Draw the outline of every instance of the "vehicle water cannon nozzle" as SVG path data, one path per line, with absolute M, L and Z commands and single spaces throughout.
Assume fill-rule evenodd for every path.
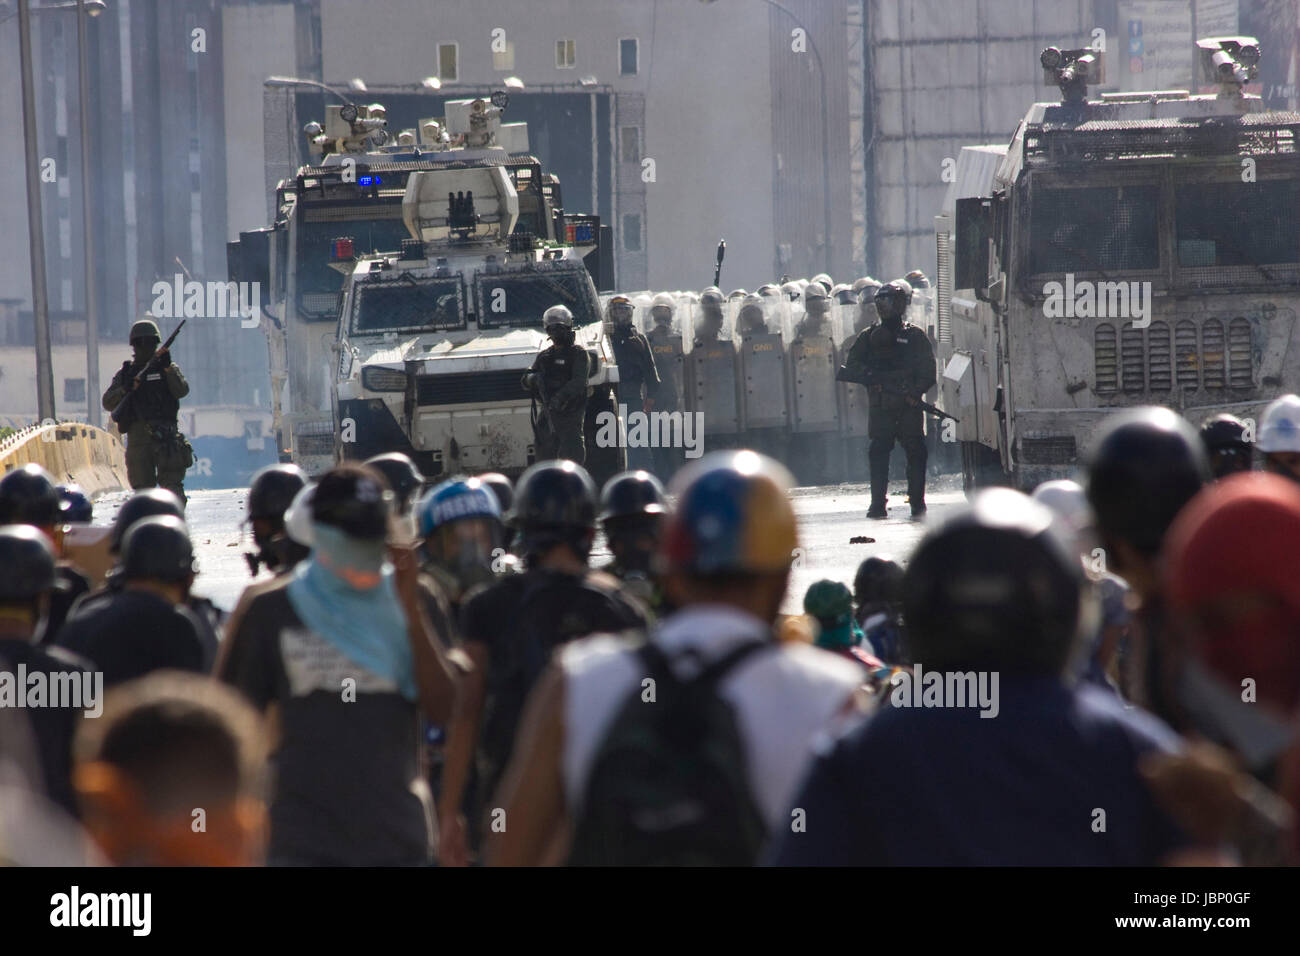
M 1086 101 L 1088 83 L 1105 83 L 1103 54 L 1090 48 L 1066 50 L 1049 46 L 1040 53 L 1040 63 L 1044 71 L 1044 81 L 1046 85 L 1055 85 L 1059 88 L 1065 103 L 1081 103 Z
M 1204 83 L 1218 83 L 1220 97 L 1241 97 L 1243 86 L 1256 79 L 1261 55 L 1258 42 L 1254 37 L 1213 37 L 1197 41 Z

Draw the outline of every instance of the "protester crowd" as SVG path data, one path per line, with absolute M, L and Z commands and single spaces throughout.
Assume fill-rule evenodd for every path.
M 429 486 L 404 456 L 340 465 L 313 482 L 290 464 L 258 473 L 247 497 L 254 580 L 227 618 L 206 601 L 181 502 L 161 488 L 135 494 L 118 509 L 107 542 L 114 564 L 102 583 L 81 572 L 67 556 L 68 529 L 94 520 L 87 496 L 29 465 L 0 480 L 0 861 L 150 865 L 1065 865 L 1284 864 L 1300 862 L 1300 576 L 1300 398 L 1285 396 L 1267 409 L 1257 437 L 1224 416 L 1198 431 L 1168 408 L 1131 409 L 1103 421 L 1078 480 L 1049 482 L 1029 494 L 993 487 L 932 527 L 905 562 L 873 553 L 850 582 L 818 581 L 803 596 L 809 642 L 780 620 L 799 537 L 786 469 L 752 450 L 714 452 L 680 470 L 667 492 L 648 472 L 624 472 L 599 491 L 579 464 L 542 461 L 513 484 L 501 475 L 456 476 Z M 615 559 L 593 568 L 598 533 Z

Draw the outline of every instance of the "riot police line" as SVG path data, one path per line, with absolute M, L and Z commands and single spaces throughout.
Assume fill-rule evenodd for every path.
M 622 314 L 630 305 L 633 331 L 648 344 L 659 386 L 652 388 L 645 373 L 637 372 L 630 388 L 620 383 L 618 399 L 624 418 L 650 426 L 640 431 L 626 422 L 620 441 L 626 443 L 628 467 L 650 470 L 666 480 L 689 458 L 718 449 L 753 448 L 787 465 L 802 485 L 868 480 L 869 390 L 854 382 L 837 380 L 837 370 L 844 365 L 859 334 L 879 324 L 875 298 L 883 283 L 865 276 L 851 286 L 822 277 L 765 284 L 753 293 L 742 289 L 620 294 L 603 296 L 611 338 L 623 324 Z M 936 330 L 934 291 L 920 272 L 912 272 L 915 282 L 904 319 L 934 345 Z M 939 434 L 932 422 L 925 437 L 935 471 L 947 460 L 936 454 Z M 891 478 L 904 477 L 901 454 Z M 703 435 L 690 432 L 697 421 Z

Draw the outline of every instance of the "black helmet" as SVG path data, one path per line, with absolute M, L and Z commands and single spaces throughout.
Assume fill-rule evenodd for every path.
M 0 576 L 0 603 L 13 604 L 31 601 L 54 588 L 56 579 L 54 552 L 44 534 L 30 524 L 15 524 L 0 527 L 0 566 L 5 570 Z
M 267 466 L 255 474 L 250 485 L 246 504 L 249 520 L 264 519 L 281 523 L 285 512 L 296 495 L 308 482 L 307 476 L 297 465 L 285 463 Z
M 120 568 L 122 577 L 127 580 L 140 579 L 154 579 L 171 582 L 183 581 L 196 571 L 192 544 L 184 521 L 172 515 L 153 515 L 136 520 L 126 531 L 121 544 Z
M 1208 451 L 1213 452 L 1235 447 L 1244 447 L 1249 445 L 1245 438 L 1245 426 L 1242 421 L 1229 414 L 1220 414 L 1205 422 L 1200 431 L 1201 438 Z
M 1051 510 L 1017 491 L 996 487 L 977 493 L 969 506 L 928 533 L 916 548 L 902 581 L 902 598 L 909 658 L 932 670 L 985 670 L 1045 674 L 1062 674 L 1079 633 L 1083 598 L 1081 562 L 1058 532 Z
M 900 320 L 906 313 L 907 308 L 911 301 L 913 291 L 911 285 L 905 280 L 894 280 L 878 288 L 874 295 L 874 299 L 878 313 L 884 322 L 893 319 Z
M 311 515 L 313 521 L 339 528 L 351 537 L 367 540 L 381 539 L 387 537 L 389 520 L 392 514 L 394 495 L 379 472 L 367 466 L 346 463 L 326 473 L 316 484 L 311 499 Z
M 854 580 L 854 601 L 859 606 L 871 604 L 888 603 L 893 604 L 899 601 L 903 572 L 902 567 L 889 555 L 873 555 L 863 560 L 857 570 Z
M 109 551 L 115 554 L 120 551 L 125 533 L 134 522 L 146 517 L 168 515 L 183 519 L 184 513 L 182 504 L 173 492 L 159 487 L 155 487 L 136 492 L 122 504 L 115 518 L 109 538 Z
M 394 492 L 396 508 L 401 514 L 407 511 L 412 496 L 423 487 L 425 479 L 412 460 L 404 453 L 394 452 L 374 456 L 364 463 L 382 474 Z
M 643 470 L 629 470 L 614 476 L 605 485 L 601 492 L 600 505 L 601 511 L 600 518 L 602 522 L 624 518 L 664 515 L 667 511 L 663 485 L 655 476 Z
M 488 487 L 496 496 L 503 515 L 510 511 L 514 502 L 514 488 L 509 478 L 500 473 L 488 473 L 477 476 L 480 482 Z
M 60 497 L 61 515 L 61 521 L 72 523 L 83 523 L 87 524 L 93 522 L 93 503 L 78 484 L 60 484 L 56 489 Z
M 513 506 L 507 517 L 507 522 L 518 531 L 587 530 L 595 528 L 597 491 L 587 471 L 575 462 L 564 460 L 538 462 L 523 473 L 517 486 Z
M 46 527 L 54 525 L 60 521 L 61 500 L 50 474 L 38 464 L 30 463 L 7 473 L 0 481 L 0 525 L 25 524 Z
M 1169 409 L 1161 407 L 1139 407 L 1114 416 L 1105 423 L 1087 459 L 1087 496 L 1095 514 L 1097 527 L 1104 539 L 1127 542 L 1141 554 L 1155 556 L 1171 522 L 1186 503 L 1211 477 L 1206 450 L 1192 425 Z

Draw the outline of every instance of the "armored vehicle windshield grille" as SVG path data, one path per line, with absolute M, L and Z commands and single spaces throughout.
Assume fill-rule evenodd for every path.
M 480 274 L 476 281 L 477 316 L 479 325 L 484 328 L 517 327 L 541 328 L 543 313 L 554 305 L 566 305 L 574 317 L 575 325 L 579 327 L 598 321 L 593 299 L 589 292 L 590 280 L 585 269 L 578 267 L 571 271 L 546 271 L 506 274 Z
M 1028 437 L 1021 439 L 1019 460 L 1026 464 L 1064 465 L 1074 463 L 1077 458 L 1077 448 L 1074 436 L 1052 436 L 1048 437 Z
M 1300 181 L 1293 180 L 1246 182 L 1187 183 L 1176 187 L 1176 210 L 1178 263 L 1180 267 L 1222 267 L 1246 265 L 1291 264 L 1300 262 L 1300 231 L 1295 228 L 1295 212 L 1300 209 Z
M 1097 394 L 1171 391 L 1175 385 L 1181 389 L 1247 389 L 1255 387 L 1257 359 L 1251 321 L 1237 316 L 1228 322 L 1226 342 L 1224 323 L 1216 318 L 1206 319 L 1198 332 L 1196 324 L 1189 320 L 1179 320 L 1172 328 L 1163 321 L 1154 321 L 1148 329 L 1122 328 L 1118 335 L 1118 351 L 1116 327 L 1108 323 L 1099 324 L 1094 332 L 1095 390 Z
M 369 280 L 357 282 L 353 290 L 358 299 L 351 316 L 352 332 L 357 333 L 371 333 L 384 331 L 410 332 L 460 329 L 465 327 L 464 288 L 459 279 L 412 279 L 388 279 L 378 282 Z
M 1030 230 L 1030 274 L 1101 272 L 1156 269 L 1159 264 L 1157 217 L 1159 187 L 1154 185 L 1047 188 L 1033 191 Z
M 420 376 L 417 380 L 417 406 L 479 404 L 493 402 L 527 400 L 530 396 L 521 384 L 522 370 L 508 369 Z
M 294 433 L 295 454 L 313 456 L 332 456 L 334 452 L 334 428 L 331 420 L 301 422 L 295 425 Z

